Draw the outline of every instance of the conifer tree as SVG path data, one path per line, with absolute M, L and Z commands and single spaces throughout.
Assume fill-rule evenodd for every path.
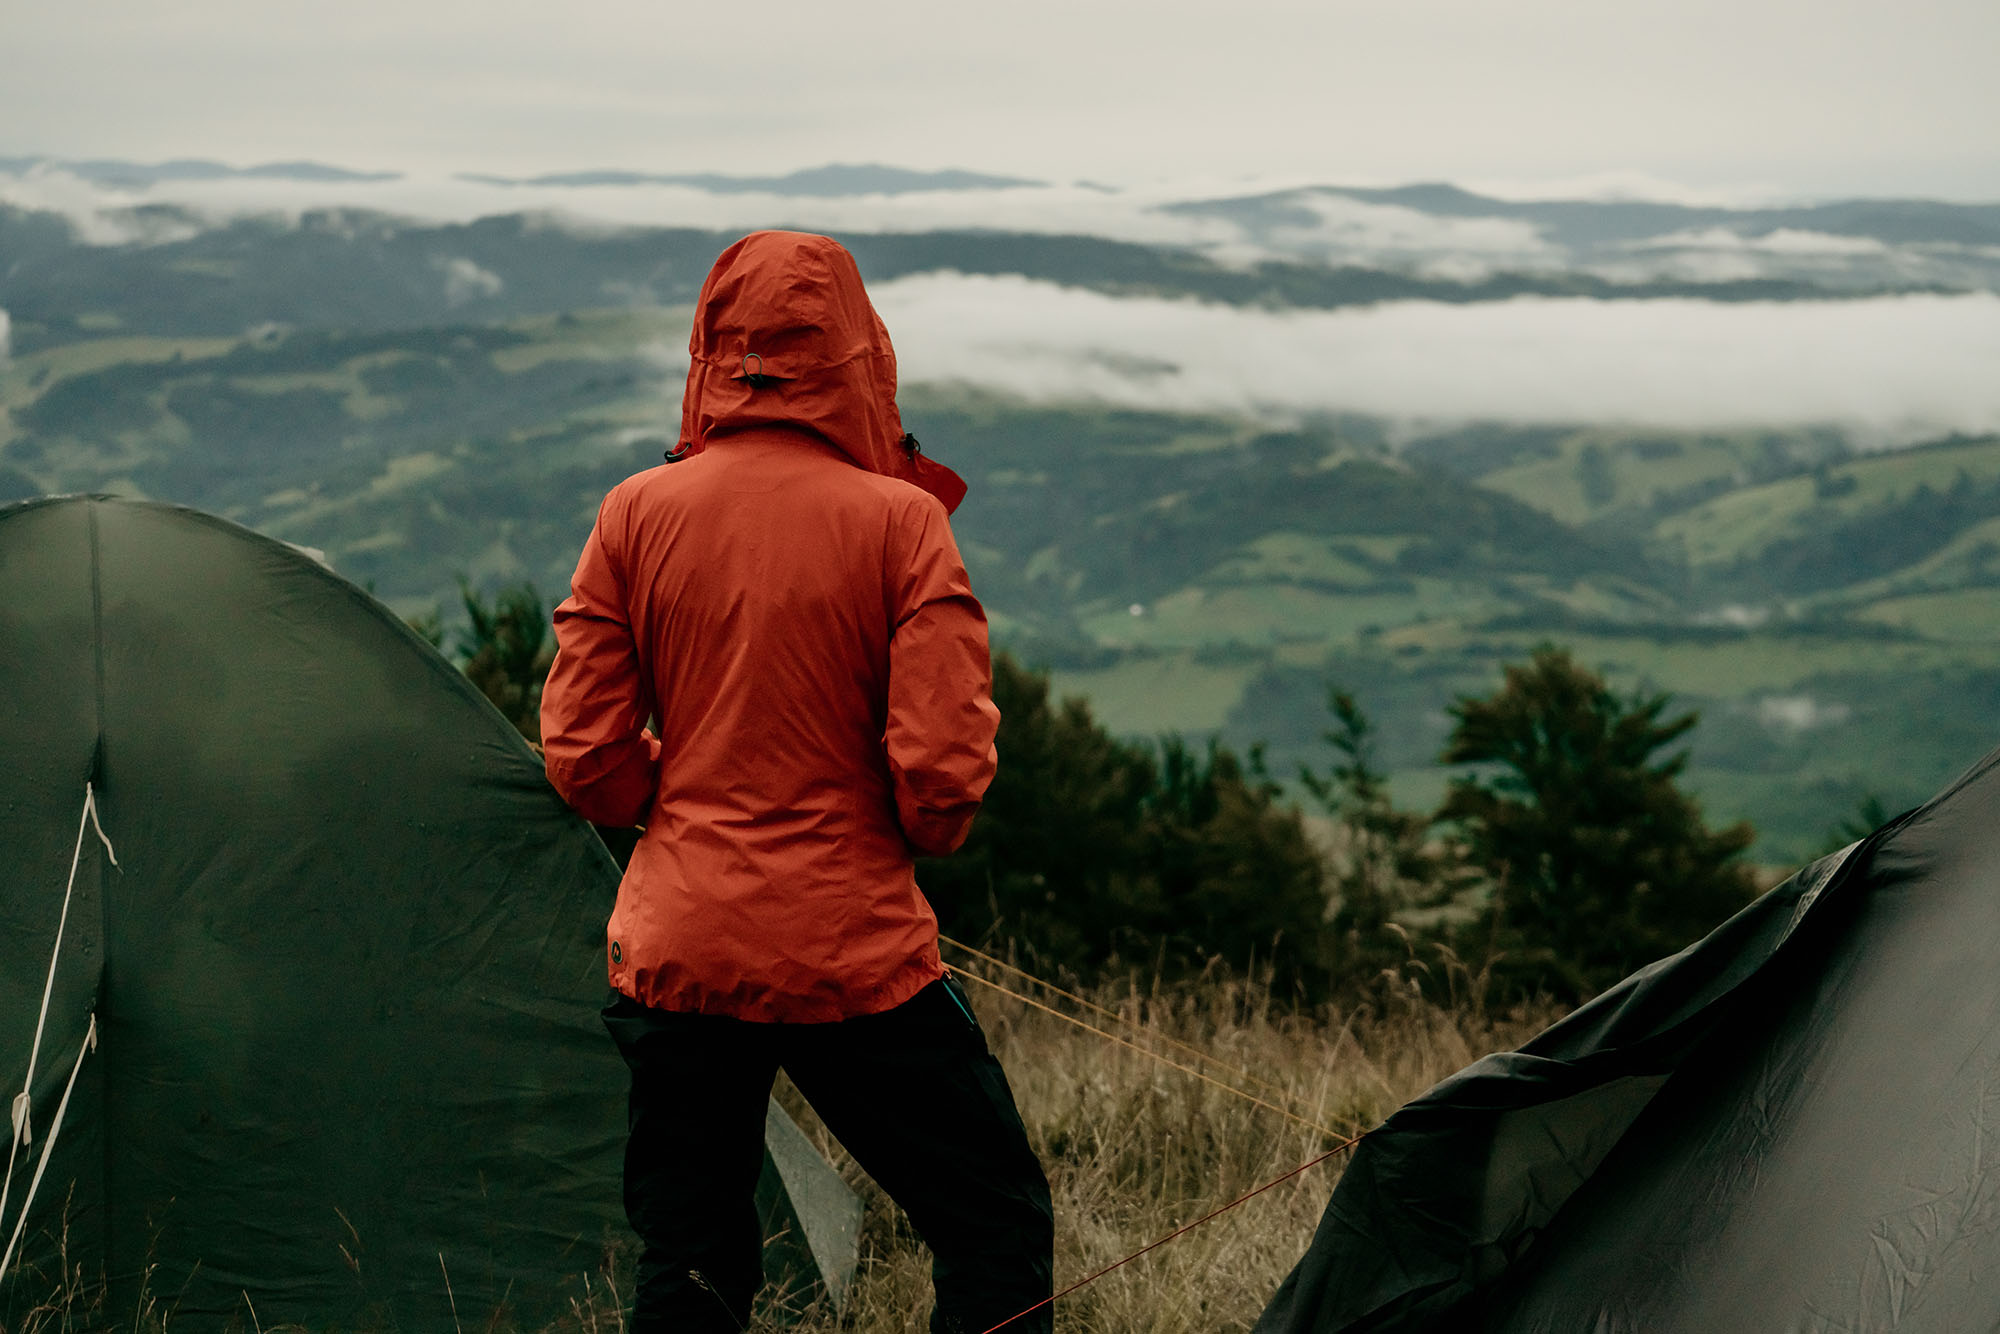
M 1495 897 L 1486 944 L 1507 956 L 1502 973 L 1517 990 L 1538 987 L 1571 999 L 1599 990 L 1645 963 L 1688 945 L 1749 901 L 1755 884 L 1739 858 L 1755 837 L 1747 823 L 1711 832 L 1696 801 L 1676 786 L 1688 758 L 1685 751 L 1660 754 L 1696 727 L 1696 713 L 1668 717 L 1669 697 L 1663 694 L 1620 695 L 1566 652 L 1545 645 L 1526 666 L 1508 666 L 1503 686 L 1488 698 L 1458 700 L 1444 763 L 1480 766 L 1453 781 L 1438 816 L 1462 830 L 1471 860 L 1491 877 Z
M 1397 807 L 1390 797 L 1387 774 L 1377 767 L 1375 730 L 1352 695 L 1330 686 L 1327 705 L 1335 724 L 1321 735 L 1336 757 L 1324 775 L 1305 765 L 1300 765 L 1300 784 L 1338 824 L 1341 837 L 1330 887 L 1336 906 L 1334 922 L 1341 931 L 1376 932 L 1401 909 L 1420 904 L 1427 906 L 1448 898 L 1463 880 L 1450 848 L 1431 838 L 1432 817 Z
M 541 692 L 555 653 L 548 611 L 532 584 L 525 583 L 498 591 L 490 603 L 462 577 L 458 584 L 468 624 L 458 632 L 456 644 L 463 672 L 530 742 L 540 740 L 539 711 Z
M 1300 784 L 1337 823 L 1329 886 L 1333 909 L 1328 925 L 1329 964 L 1334 985 L 1361 996 L 1371 994 L 1386 975 L 1404 978 L 1415 953 L 1436 943 L 1434 931 L 1414 932 L 1397 919 L 1410 908 L 1439 908 L 1471 881 L 1456 844 L 1434 837 L 1432 815 L 1398 808 L 1390 796 L 1387 773 L 1377 767 L 1375 731 L 1352 694 L 1330 685 L 1327 705 L 1334 725 L 1320 735 L 1335 755 L 1325 774 L 1301 764 Z
M 1097 723 L 1082 700 L 1051 701 L 1048 679 L 1001 653 L 994 658 L 994 699 L 1000 710 L 999 769 L 965 847 L 953 857 L 921 863 L 918 877 L 949 935 L 1017 946 L 1039 966 L 1090 976 L 1113 959 L 1174 975 L 1197 971 L 1216 959 L 1233 968 L 1270 968 L 1281 987 L 1321 991 L 1324 901 L 1321 865 L 1296 809 L 1282 802 L 1277 784 L 1217 743 L 1196 749 L 1173 737 L 1154 748 L 1119 740 Z

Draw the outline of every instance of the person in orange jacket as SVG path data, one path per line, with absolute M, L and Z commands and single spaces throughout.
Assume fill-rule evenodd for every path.
M 540 706 L 547 775 L 565 800 L 598 825 L 643 825 L 607 928 L 608 1026 L 632 1073 L 624 1202 L 641 1243 L 634 1331 L 740 1331 L 761 1278 L 761 1236 L 754 1204 L 768 1091 L 781 1067 L 865 1170 L 902 1206 L 934 1254 L 934 1330 L 979 1334 L 1050 1295 L 1053 1268 L 1050 1194 L 1002 1071 L 939 955 L 937 922 L 914 877 L 913 857 L 945 855 L 962 844 L 997 765 L 987 628 L 947 521 L 965 485 L 918 450 L 899 424 L 894 353 L 849 252 L 824 236 L 759 231 L 725 250 L 706 279 L 695 314 L 679 447 L 659 466 L 622 482 L 605 498 L 555 622 L 558 648 Z M 1046 1306 L 1009 1332 L 1051 1329 Z

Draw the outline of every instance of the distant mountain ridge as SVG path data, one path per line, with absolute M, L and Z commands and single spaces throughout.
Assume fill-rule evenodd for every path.
M 390 171 L 361 171 L 309 161 L 287 161 L 239 167 L 207 159 L 178 159 L 149 164 L 107 159 L 79 160 L 29 156 L 25 157 L 0 157 L 0 172 L 21 175 L 39 168 L 60 170 L 94 183 L 117 188 L 147 188 L 161 184 L 238 179 L 277 179 L 326 183 L 362 183 L 401 180 L 403 173 Z
M 45 176 L 65 172 L 102 192 L 61 192 L 62 207 L 91 241 L 179 242 L 255 218 L 380 214 L 368 227 L 413 235 L 534 212 L 560 226 L 721 233 L 784 225 L 871 241 L 878 250 L 921 248 L 965 257 L 962 272 L 1011 272 L 1074 284 L 1047 255 L 1096 247 L 1085 286 L 1219 301 L 1324 308 L 1374 299 L 1496 300 L 1515 295 L 1790 300 L 1905 292 L 2000 291 L 2000 206 L 1915 199 L 1854 199 L 1784 206 L 1728 207 L 1636 199 L 1501 199 L 1440 181 L 1377 188 L 1330 184 L 1178 197 L 1157 187 L 1110 188 L 956 169 L 920 170 L 881 164 L 831 164 L 782 173 L 676 172 L 612 167 L 536 174 L 467 173 L 432 177 L 294 161 L 239 167 L 200 158 L 155 163 L 0 157 L 0 207 L 49 208 Z M 1003 249 L 1040 254 L 996 271 L 993 256 Z M 1111 270 L 1147 275 L 1114 286 Z M 134 213 L 133 192 L 159 211 Z
M 1259 228 L 1312 223 L 1319 217 L 1306 206 L 1315 198 L 1339 198 L 1404 208 L 1439 217 L 1528 220 L 1564 244 L 1587 246 L 1647 239 L 1698 228 L 1725 227 L 1750 237 L 1785 229 L 1896 242 L 2000 246 L 2000 204 L 1967 204 L 1918 199 L 1852 199 L 1775 208 L 1699 206 L 1645 200 L 1506 200 L 1480 195 L 1452 184 L 1439 182 L 1380 188 L 1325 185 L 1162 205 L 1162 211 L 1181 215 L 1225 218 Z
M 714 256 L 741 232 L 692 228 L 567 229 L 526 213 L 492 217 L 471 223 L 431 224 L 358 209 L 309 211 L 295 222 L 265 217 L 238 218 L 221 225 L 172 205 L 151 205 L 124 215 L 137 239 L 125 245 L 86 244 L 63 215 L 0 205 L 0 307 L 12 312 L 17 351 L 77 337 L 80 319 L 164 334 L 233 335 L 260 323 L 323 324 L 359 331 L 427 327 L 443 322 L 513 318 L 621 302 L 668 304 L 692 300 Z M 1090 237 L 956 229 L 915 232 L 835 232 L 853 251 L 870 283 L 938 272 L 1017 277 L 1114 295 L 1184 298 L 1226 305 L 1327 310 L 1402 301 L 1468 304 L 1531 296 L 1624 300 L 1688 298 L 1721 303 L 1847 299 L 1881 293 L 1952 291 L 1943 283 L 1833 284 L 1811 276 L 1618 281 L 1588 272 L 1500 271 L 1458 279 L 1353 263 L 1282 261 L 1230 264 L 1189 249 Z

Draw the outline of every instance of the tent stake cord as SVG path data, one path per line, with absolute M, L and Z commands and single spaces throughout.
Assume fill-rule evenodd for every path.
M 1354 1147 L 1372 1132 L 1364 1129 L 1301 1165 L 1182 1226 L 1133 1253 L 1093 1273 L 982 1332 L 992 1334 L 1002 1330 L 1279 1185 L 1298 1176 Z M 1067 1022 L 1108 1041 L 1127 1048 L 1331 1138 L 1337 1137 L 1337 1132 L 1150 1049 L 1106 1031 L 1033 998 L 967 970 L 956 970 L 958 975 Z M 942 936 L 940 940 L 992 966 L 1006 970 L 1091 1010 L 1136 1028 L 1132 1021 L 958 941 Z M 1163 1039 L 1226 1070 L 1231 1068 L 1185 1043 Z M 1246 1080 L 1276 1093 L 1272 1085 L 1245 1075 Z
M 1215 1078 L 1120 1036 L 1107 1032 L 1039 1001 L 969 971 L 955 970 L 956 974 L 1065 1021 L 1108 1041 L 1139 1053 L 1212 1086 L 1286 1118 L 1330 1138 L 1338 1138 L 1339 1132 Z
M 1134 1029 L 1140 1028 L 1137 1022 L 1120 1013 L 1047 981 L 1014 965 L 955 939 L 941 934 L 940 941 L 990 966 L 1011 974 L 1100 1016 Z M 1280 1097 L 1285 1095 L 1277 1086 L 1190 1044 L 1162 1035 L 1160 1041 L 1245 1083 Z
M 1136 1252 L 1074 1283 L 1049 1297 L 985 1330 L 982 1334 L 993 1334 L 1077 1291 L 1091 1283 L 1267 1191 L 1321 1164 L 1356 1145 L 1371 1132 L 1363 1131 L 1330 1150 L 1162 1237 Z

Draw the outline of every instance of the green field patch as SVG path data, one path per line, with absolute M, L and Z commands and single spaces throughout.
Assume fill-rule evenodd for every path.
M 1210 453 L 1241 447 L 1244 443 L 1243 431 L 1217 430 L 1189 430 L 1173 434 L 1156 443 L 1127 447 L 1119 451 L 1163 457 L 1175 457 Z
M 367 494 L 373 497 L 384 496 L 427 481 L 453 469 L 457 466 L 454 461 L 431 452 L 425 451 L 389 459 L 382 474 L 369 483 Z
M 407 535 L 399 530 L 386 530 L 365 537 L 342 543 L 336 555 L 343 557 L 397 549 L 408 545 Z
M 1319 668 L 1328 661 L 1331 646 L 1322 643 L 1304 642 L 1286 642 L 1275 646 L 1269 651 L 1273 663 L 1292 668 Z
M 1800 530 L 1818 501 L 1813 477 L 1796 477 L 1730 492 L 1660 522 L 1653 531 L 1663 544 L 1679 551 L 1692 567 L 1732 564 Z
M 164 267 L 167 271 L 224 279 L 236 278 L 242 269 L 239 261 L 218 257 L 204 257 L 195 256 L 178 258 L 167 263 Z
M 1873 454 L 1831 470 L 1834 488 L 1841 493 L 1829 498 L 1828 503 L 1839 512 L 1854 513 L 1905 499 L 1923 487 L 1939 492 L 1957 484 L 1961 475 L 1979 483 L 2000 478 L 2000 438 L 1986 438 Z M 1848 478 L 1856 484 L 1849 490 L 1841 484 Z
M 2000 587 L 1980 587 L 1885 599 L 1858 612 L 1861 618 L 1913 632 L 1932 640 L 1953 643 L 2000 643 Z
M 1203 582 L 1213 584 L 1297 581 L 1338 587 L 1363 588 L 1381 581 L 1373 562 L 1358 562 L 1350 545 L 1337 539 L 1298 533 L 1281 532 L 1270 534 L 1251 542 L 1203 577 Z
M 369 390 L 358 372 L 358 363 L 362 361 L 381 361 L 380 355 L 363 359 L 337 370 L 310 372 L 288 372 L 262 375 L 230 377 L 227 382 L 232 388 L 246 393 L 270 397 L 302 389 L 318 389 L 341 395 L 343 407 L 348 415 L 360 421 L 374 420 L 392 415 L 403 406 L 399 399 L 377 394 Z
M 1785 538 L 1798 536 L 1816 525 L 1834 525 L 1883 507 L 1906 502 L 1923 490 L 1940 493 L 1967 482 L 1978 484 L 2000 480 L 2000 438 L 1948 443 L 1874 454 L 1802 475 L 1732 491 L 1658 523 L 1655 536 L 1697 567 L 1733 564 L 1752 557 Z
M 1675 495 L 1743 475 L 1747 443 L 1730 437 L 1641 435 L 1605 430 L 1580 430 L 1555 443 L 1555 455 L 1510 466 L 1483 477 L 1480 484 L 1509 495 L 1565 523 L 1580 524 L 1609 513 L 1645 510 Z
M 1966 528 L 1935 553 L 1888 576 L 1859 583 L 1810 601 L 1813 606 L 1851 607 L 1902 596 L 2000 582 L 2000 518 L 1992 518 Z
M 1684 640 L 1567 634 L 1552 636 L 1572 648 L 1580 660 L 1599 668 L 1624 689 L 1640 684 L 1674 693 L 1729 698 L 1754 692 L 1787 690 L 1808 679 L 1823 676 L 1870 673 L 1926 672 L 1949 666 L 1960 658 L 1949 646 L 1921 642 L 1858 637 L 1767 633 Z
M 1252 679 L 1263 669 L 1256 661 L 1220 663 L 1199 661 L 1191 654 L 1129 657 L 1108 668 L 1057 671 L 1051 673 L 1051 695 L 1056 698 L 1080 696 L 1088 700 L 1094 717 L 1112 732 L 1125 736 L 1152 737 L 1170 733 L 1204 733 L 1220 729 Z
M 1818 676 L 1928 672 L 1964 662 L 1964 649 L 1924 640 L 1769 631 L 1705 634 L 1617 634 L 1563 627 L 1510 626 L 1502 629 L 1441 619 L 1387 630 L 1375 641 L 1377 648 L 1411 665 L 1438 659 L 1489 663 L 1497 680 L 1499 664 L 1526 660 L 1539 645 L 1552 643 L 1571 649 L 1580 662 L 1603 673 L 1620 689 L 1642 688 L 1713 698 L 1731 698 L 1760 692 L 1785 691 Z
M 1399 534 L 1395 535 L 1343 535 L 1337 541 L 1337 548 L 1347 551 L 1355 558 L 1373 562 L 1383 566 L 1393 565 L 1409 548 L 1426 539 L 1416 534 Z
M 492 366 L 511 375 L 561 360 L 621 360 L 653 355 L 661 361 L 663 378 L 667 376 L 666 364 L 684 352 L 693 313 L 691 307 L 634 307 L 585 310 L 508 322 L 507 328 L 528 335 L 531 341 L 491 352 Z
M 1680 619 L 1678 609 L 1672 601 L 1654 590 L 1615 578 L 1563 581 L 1537 575 L 1521 575 L 1508 580 L 1508 586 L 1520 593 L 1524 601 L 1532 600 L 1551 604 L 1577 618 L 1592 621 L 1655 623 Z
M 86 340 L 46 349 L 16 358 L 7 382 L 18 381 L 40 393 L 62 379 L 127 363 L 157 363 L 181 360 L 195 361 L 225 354 L 238 343 L 235 338 L 112 337 Z
M 1408 592 L 1341 594 L 1300 586 L 1274 583 L 1218 588 L 1186 587 L 1151 603 L 1104 610 L 1082 618 L 1084 631 L 1106 647 L 1188 648 L 1229 643 L 1264 647 L 1287 642 L 1341 642 L 1416 622 L 1463 619 L 1497 613 L 1508 607 L 1487 588 L 1432 579 L 1415 579 Z

